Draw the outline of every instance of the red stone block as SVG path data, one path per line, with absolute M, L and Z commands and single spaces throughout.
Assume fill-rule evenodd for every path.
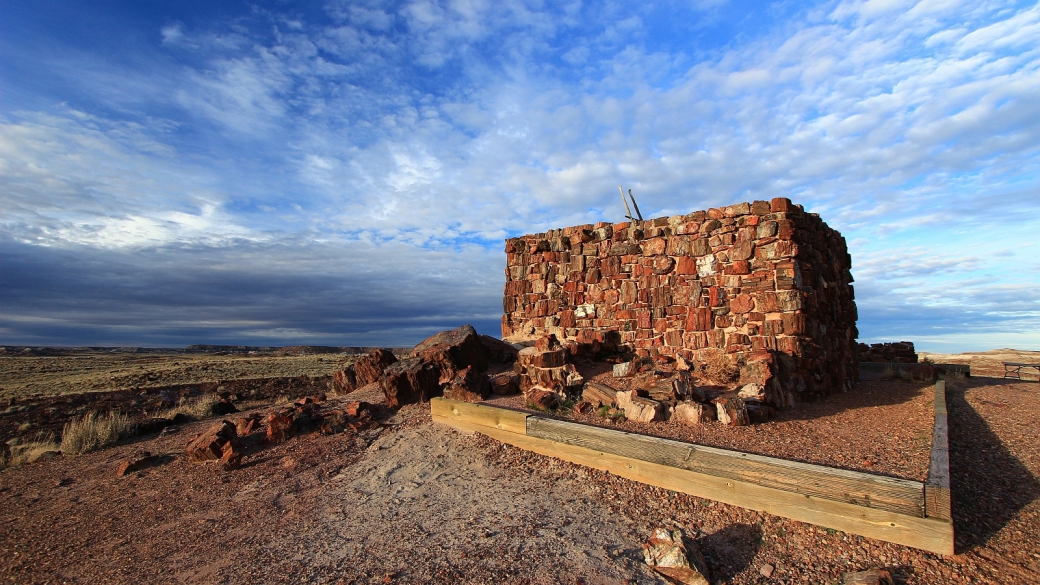
M 793 208 L 792 202 L 786 198 L 773 198 L 770 202 L 770 211 L 773 213 L 785 213 L 791 211 Z

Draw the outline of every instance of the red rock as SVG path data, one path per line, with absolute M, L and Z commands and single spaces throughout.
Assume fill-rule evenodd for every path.
M 468 366 L 456 374 L 444 391 L 444 397 L 448 399 L 469 402 L 480 402 L 491 396 L 491 386 L 488 377 L 484 374 L 475 370 L 472 366 Z
M 450 355 L 457 370 L 471 365 L 480 372 L 487 369 L 491 353 L 480 339 L 474 328 L 470 325 L 465 325 L 453 330 L 441 332 L 430 337 L 415 346 L 411 355 L 418 356 L 423 352 L 439 346 L 446 350 Z
M 676 264 L 675 259 L 664 255 L 655 257 L 652 263 L 652 269 L 654 274 L 659 275 L 666 275 L 672 271 Z
M 583 401 L 588 402 L 594 407 L 611 406 L 615 403 L 617 390 L 607 385 L 595 382 L 588 382 L 585 387 L 582 393 L 582 397 Z
M 292 416 L 284 413 L 270 413 L 266 419 L 267 429 L 265 440 L 269 443 L 280 443 L 285 441 L 292 435 L 294 428 L 294 421 Z
M 512 395 L 520 392 L 519 383 L 519 377 L 515 374 L 511 372 L 504 372 L 490 377 L 490 382 L 493 394 L 498 395 Z
M 223 446 L 221 460 L 225 469 L 230 470 L 235 469 L 241 466 L 243 456 L 237 444 L 237 441 L 229 441 Z
M 372 405 L 363 401 L 357 401 L 353 402 L 349 402 L 345 405 L 344 410 L 345 413 L 350 416 L 355 417 L 361 416 L 364 412 L 370 412 Z
M 378 381 L 386 368 L 398 361 L 395 355 L 391 352 L 385 349 L 380 348 L 373 351 L 357 360 L 354 365 L 354 370 L 356 378 L 356 387 L 360 387 Z
M 774 198 L 770 201 L 771 211 L 773 213 L 785 213 L 791 211 L 793 207 L 793 205 L 789 198 Z
M 550 350 L 540 350 L 536 347 L 527 347 L 520 351 L 518 355 L 518 362 L 523 366 L 531 366 L 539 368 L 544 368 L 559 367 L 565 364 L 568 353 L 566 349 L 561 347 Z
M 147 451 L 142 451 L 134 454 L 131 459 L 123 462 L 118 468 L 116 473 L 117 477 L 124 477 L 132 473 L 151 467 L 163 464 L 167 458 L 159 455 L 154 455 Z
M 560 397 L 555 393 L 544 388 L 534 387 L 525 393 L 525 397 L 527 405 L 533 407 L 546 411 L 554 409 L 560 404 Z
M 575 413 L 582 414 L 586 414 L 592 411 L 594 407 L 592 403 L 587 401 L 582 401 L 574 405 L 573 409 Z
M 752 312 L 754 309 L 754 300 L 752 296 L 747 294 L 742 293 L 733 298 L 730 304 L 730 311 L 737 314 L 746 314 Z
M 721 396 L 714 400 L 719 421 L 730 426 L 745 426 L 751 423 L 748 414 L 746 406 L 741 398 L 734 396 Z
M 234 424 L 225 420 L 211 427 L 187 445 L 186 450 L 190 461 L 199 462 L 221 459 L 224 451 L 224 446 L 233 441 L 237 441 L 237 436 Z
M 536 340 L 535 349 L 540 352 L 544 352 L 556 350 L 562 347 L 555 334 L 550 334 L 539 338 Z
M 349 365 L 344 369 L 333 372 L 333 385 L 336 392 L 340 394 L 344 394 L 352 392 L 358 387 L 355 372 L 354 365 Z
M 248 417 L 235 418 L 234 421 L 237 436 L 244 436 L 252 433 L 259 425 L 259 418 L 256 414 Z
M 715 408 L 711 406 L 695 402 L 684 402 L 676 405 L 671 419 L 682 423 L 695 425 L 708 423 L 716 420 L 716 415 Z
M 407 404 L 427 401 L 431 398 L 443 394 L 440 385 L 442 367 L 430 363 L 421 357 L 410 357 L 399 361 L 387 368 L 384 372 L 380 382 L 387 400 L 387 406 L 395 409 Z

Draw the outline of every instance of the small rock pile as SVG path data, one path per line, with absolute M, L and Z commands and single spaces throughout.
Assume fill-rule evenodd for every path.
M 338 408 L 324 409 L 325 396 L 317 396 L 300 398 L 290 406 L 277 408 L 264 415 L 253 414 L 219 422 L 191 440 L 185 448 L 189 461 L 200 462 L 220 461 L 226 469 L 234 469 L 241 466 L 244 454 L 243 438 L 264 429 L 263 442 L 270 444 L 281 443 L 296 435 L 311 432 L 329 435 L 350 431 L 357 432 L 379 426 L 379 422 L 373 419 L 372 406 L 365 402 L 349 402 Z M 152 464 L 147 455 L 124 464 L 128 469 L 120 469 L 121 476 Z
M 905 341 L 871 344 L 857 343 L 858 362 L 889 363 L 917 363 L 918 359 L 913 342 Z
M 659 355 L 654 358 L 638 358 L 617 363 L 613 366 L 612 378 L 617 381 L 616 386 L 598 381 L 585 381 L 573 363 L 583 355 L 582 348 L 574 342 L 561 343 L 553 334 L 538 339 L 535 345 L 521 350 L 514 368 L 519 378 L 519 385 L 529 406 L 544 410 L 555 410 L 567 403 L 576 403 L 575 410 L 581 414 L 600 408 L 607 416 L 624 416 L 629 420 L 641 422 L 663 421 L 673 419 L 689 424 L 702 424 L 718 420 L 724 424 L 736 426 L 768 421 L 775 412 L 769 402 L 775 397 L 769 391 L 775 381 L 768 361 L 753 362 L 757 367 L 744 368 L 742 377 L 737 384 L 722 385 L 708 384 L 694 375 L 694 365 L 682 358 Z
M 513 346 L 488 336 L 479 335 L 471 325 L 465 325 L 456 329 L 439 333 L 421 342 L 405 358 L 399 359 L 387 350 L 375 350 L 333 376 L 336 392 L 349 393 L 365 385 L 377 383 L 384 393 L 387 407 L 398 408 L 406 404 L 427 401 L 433 397 L 444 395 L 457 400 L 476 401 L 484 400 L 494 394 L 515 393 L 518 388 L 516 380 L 509 375 L 490 378 L 486 373 L 491 363 L 510 363 L 516 359 L 517 351 Z

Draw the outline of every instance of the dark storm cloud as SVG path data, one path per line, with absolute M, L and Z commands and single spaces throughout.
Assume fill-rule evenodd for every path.
M 243 244 L 232 248 L 175 247 L 129 252 L 84 248 L 58 249 L 7 242 L 0 245 L 0 267 L 5 293 L 0 302 L 2 344 L 145 345 L 185 345 L 190 343 L 368 345 L 411 345 L 433 332 L 469 322 L 483 333 L 498 335 L 501 291 L 501 267 L 482 250 L 426 251 L 409 246 L 309 245 L 306 249 L 275 245 Z M 468 257 L 475 268 L 459 270 L 453 262 Z

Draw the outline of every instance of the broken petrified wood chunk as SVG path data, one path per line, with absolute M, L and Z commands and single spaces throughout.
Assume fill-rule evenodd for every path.
M 686 543 L 680 530 L 670 530 L 663 528 L 657 528 L 647 543 L 643 545 L 644 557 L 646 564 L 669 579 L 684 585 L 709 585 L 707 566 L 703 556 L 695 545 Z
M 241 452 L 236 439 L 223 444 L 221 459 L 225 470 L 229 470 L 236 469 L 241 466 L 243 454 Z
M 385 369 L 394 363 L 398 361 L 395 355 L 388 350 L 380 348 L 373 351 L 357 360 L 354 365 L 354 370 L 356 378 L 356 387 L 361 387 L 374 382 L 378 381 Z
M 116 473 L 117 477 L 124 477 L 132 473 L 151 467 L 163 464 L 168 458 L 158 455 L 154 455 L 147 451 L 142 451 L 134 454 L 130 459 L 123 462 L 118 468 Z
M 539 351 L 543 352 L 556 350 L 562 347 L 560 342 L 554 333 L 549 335 L 543 336 L 536 340 L 535 348 Z
M 475 370 L 471 365 L 459 371 L 444 390 L 444 397 L 449 399 L 470 402 L 480 402 L 490 397 L 491 389 L 489 378 L 484 374 Z
M 381 380 L 381 385 L 389 407 L 395 409 L 407 404 L 425 402 L 433 397 L 441 395 L 440 379 L 441 375 L 440 368 L 419 357 L 411 357 L 399 361 L 387 368 Z
M 372 405 L 363 401 L 356 401 L 352 402 L 349 402 L 345 405 L 344 410 L 346 414 L 352 417 L 357 417 L 366 412 L 370 412 L 372 408 Z
M 265 441 L 272 444 L 284 442 L 292 435 L 294 428 L 294 420 L 292 414 L 284 413 L 273 412 L 266 417 L 267 429 Z
M 344 394 L 352 392 L 358 387 L 353 363 L 342 370 L 333 372 L 332 382 L 335 392 L 339 394 Z
M 515 374 L 511 372 L 504 372 L 491 377 L 490 380 L 492 391 L 495 395 L 512 395 L 520 392 L 519 383 L 519 377 Z
M 582 399 L 589 402 L 596 408 L 603 406 L 612 406 L 616 401 L 616 397 L 617 391 L 613 388 L 604 384 L 593 382 L 587 382 L 582 393 Z
M 703 404 L 696 402 L 684 402 L 675 406 L 674 412 L 671 419 L 684 423 L 693 425 L 710 423 L 716 420 L 716 410 L 713 406 Z
M 482 372 L 487 369 L 491 353 L 486 345 L 482 343 L 474 328 L 470 325 L 465 325 L 456 329 L 438 333 L 417 344 L 410 355 L 414 357 L 436 347 L 442 348 L 449 353 L 458 370 L 472 365 L 477 370 Z
M 528 406 L 544 410 L 552 410 L 559 406 L 561 399 L 559 395 L 552 391 L 541 387 L 533 387 L 524 394 L 525 400 Z
M 632 391 L 620 391 L 616 393 L 616 403 L 620 409 L 623 409 L 628 420 L 640 422 L 649 422 L 666 420 L 668 412 L 667 405 L 652 399 L 637 395 L 638 391 L 634 390 Z
M 565 365 L 568 353 L 566 349 L 561 347 L 549 350 L 540 350 L 535 347 L 526 347 L 518 353 L 518 363 L 522 366 L 545 368 L 559 367 Z
M 730 426 L 745 426 L 751 423 L 750 421 L 745 403 L 742 399 L 736 396 L 720 396 L 714 400 L 719 421 Z
M 200 462 L 220 459 L 223 455 L 225 445 L 233 441 L 237 441 L 237 436 L 234 424 L 225 420 L 211 427 L 188 444 L 186 450 L 190 461 Z
M 235 429 L 236 427 L 236 434 L 241 437 L 250 434 L 259 427 L 259 416 L 255 414 L 252 415 L 247 417 L 242 417 L 234 419 Z

